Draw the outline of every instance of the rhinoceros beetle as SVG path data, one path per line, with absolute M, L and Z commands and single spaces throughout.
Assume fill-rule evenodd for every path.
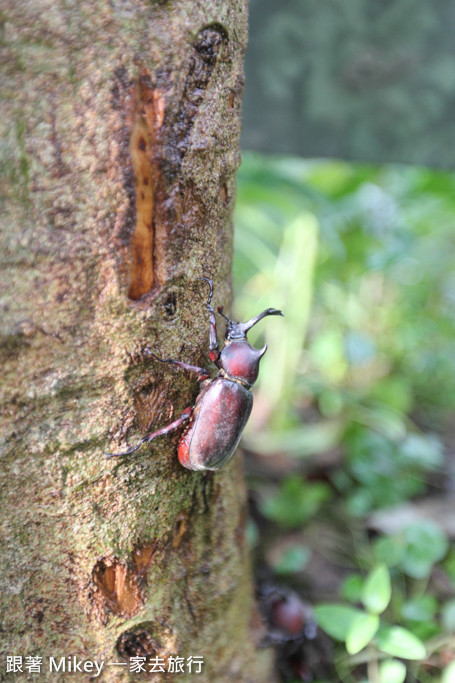
M 270 308 L 244 323 L 236 323 L 223 314 L 223 306 L 217 309 L 226 321 L 226 327 L 224 347 L 220 353 L 217 338 L 215 312 L 211 304 L 213 293 L 213 284 L 209 278 L 203 277 L 210 289 L 206 305 L 209 312 L 209 358 L 220 370 L 213 379 L 207 370 L 177 360 L 160 358 L 148 349 L 148 356 L 160 362 L 169 363 L 196 374 L 201 384 L 201 389 L 194 406 L 186 408 L 177 420 L 145 437 L 134 447 L 122 453 L 106 453 L 107 458 L 128 455 L 138 450 L 143 443 L 148 442 L 177 428 L 186 421 L 191 420 L 179 440 L 178 449 L 178 459 L 185 468 L 192 470 L 218 470 L 232 458 L 252 410 L 253 395 L 250 389 L 258 377 L 260 359 L 267 350 L 267 344 L 260 350 L 253 348 L 246 339 L 246 334 L 257 322 L 269 315 L 283 315 L 281 311 Z

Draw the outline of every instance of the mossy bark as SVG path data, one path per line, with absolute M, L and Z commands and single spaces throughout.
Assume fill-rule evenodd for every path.
M 126 449 L 154 426 L 172 421 L 195 399 L 199 385 L 187 374 L 148 359 L 145 348 L 201 366 L 207 365 L 208 315 L 204 305 L 208 289 L 198 276 L 214 278 L 216 304 L 229 302 L 232 241 L 231 211 L 234 201 L 247 23 L 246 0 L 144 2 L 140 0 L 34 2 L 5 0 L 3 22 L 6 72 L 2 109 L 2 307 L 0 344 L 2 361 L 2 451 L 1 492 L 3 507 L 2 571 L 2 676 L 6 671 L 6 656 L 22 656 L 25 677 L 25 657 L 42 656 L 41 674 L 30 674 L 31 680 L 63 680 L 62 672 L 49 674 L 49 657 L 105 661 L 99 681 L 134 679 L 124 664 L 132 656 L 169 657 L 204 656 L 202 674 L 176 673 L 176 681 L 272 681 L 271 653 L 257 648 L 261 625 L 254 602 L 245 537 L 245 486 L 239 457 L 219 473 L 195 473 L 182 469 L 176 459 L 177 433 L 157 440 L 129 458 L 106 460 L 101 451 Z M 163 674 L 140 674 L 137 679 L 163 680 Z M 80 672 L 71 679 L 89 680 L 92 674 Z

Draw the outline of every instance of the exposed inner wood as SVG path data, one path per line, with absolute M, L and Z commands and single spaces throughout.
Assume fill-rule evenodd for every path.
M 154 206 L 154 180 L 152 170 L 152 141 L 149 129 L 142 115 L 138 115 L 133 125 L 130 141 L 130 149 L 135 178 L 136 198 L 136 226 L 132 240 L 132 278 L 128 294 L 131 299 L 137 300 L 144 294 L 150 291 L 154 282 L 153 258 L 154 238 L 154 226 L 153 222 Z
M 138 578 L 137 574 L 115 559 L 106 559 L 98 562 L 94 569 L 93 574 L 94 582 L 99 591 L 96 597 L 111 611 L 117 615 L 125 617 L 130 617 L 136 614 L 142 606 L 143 602 L 138 582 Z
M 155 546 L 147 544 L 136 548 L 132 554 L 131 563 L 127 566 L 115 558 L 105 558 L 97 562 L 93 570 L 93 581 L 99 591 L 95 594 L 95 599 L 101 608 L 106 608 L 118 616 L 127 617 L 134 616 L 143 605 L 143 598 L 140 586 L 146 580 L 147 572 L 153 562 Z

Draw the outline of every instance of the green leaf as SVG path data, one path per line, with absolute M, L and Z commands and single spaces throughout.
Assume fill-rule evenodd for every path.
M 455 683 L 455 661 L 452 661 L 443 671 L 441 679 L 441 683 Z
M 286 304 L 286 316 L 281 327 L 264 326 L 263 333 L 269 348 L 268 357 L 264 361 L 257 384 L 257 392 L 267 406 L 268 426 L 271 432 L 288 424 L 294 384 L 305 338 L 312 300 L 314 266 L 317 258 L 318 238 L 318 226 L 316 218 L 312 213 L 305 211 L 299 213 L 286 223 L 286 229 L 281 231 L 281 244 L 273 267 L 250 281 L 246 287 L 259 305 L 258 298 L 267 301 L 272 290 L 277 301 L 281 301 Z M 257 335 L 262 333 L 259 328 L 251 331 L 251 342 L 254 346 Z
M 414 578 L 425 578 L 430 574 L 433 564 L 444 557 L 448 548 L 448 542 L 447 537 L 443 530 L 435 523 L 428 521 L 424 521 L 410 525 L 405 529 L 406 553 L 404 558 L 401 563 L 401 568 L 405 573 Z
M 366 580 L 362 592 L 362 601 L 367 610 L 373 614 L 379 614 L 383 612 L 389 604 L 391 596 L 391 584 L 389 572 L 385 564 L 379 564 L 371 571 Z
M 356 603 L 360 602 L 361 598 L 364 581 L 362 577 L 358 574 L 349 574 L 344 580 L 341 585 L 340 590 L 340 596 L 346 600 L 352 603 Z
M 393 626 L 382 630 L 379 634 L 377 638 L 376 644 L 379 650 L 388 654 L 410 660 L 418 660 L 425 659 L 426 655 L 426 651 L 423 642 L 407 629 L 401 627 Z
M 397 566 L 403 559 L 405 555 L 405 546 L 404 539 L 400 536 L 394 537 L 384 536 L 379 538 L 374 542 L 373 549 L 373 554 L 376 561 L 385 563 L 390 568 Z
M 299 477 L 294 476 L 284 479 L 278 492 L 274 495 L 270 496 L 260 504 L 261 513 L 268 518 L 273 520 L 285 527 L 295 527 L 299 526 L 306 521 L 318 510 L 322 503 L 331 498 L 331 490 L 326 484 L 318 482 L 313 483 L 309 483 Z
M 401 608 L 401 612 L 404 618 L 411 621 L 416 621 L 427 622 L 432 620 L 438 608 L 438 602 L 434 596 L 428 595 L 424 595 L 405 602 Z
M 305 545 L 294 545 L 296 546 L 289 547 L 272 563 L 273 569 L 280 574 L 290 574 L 302 571 L 308 562 L 311 556 L 311 551 Z
M 379 683 L 404 683 L 406 676 L 406 666 L 402 662 L 392 659 L 382 661 L 379 666 Z
M 352 622 L 346 635 L 346 649 L 349 654 L 354 655 L 361 651 L 372 639 L 376 633 L 379 627 L 379 618 L 377 615 L 369 614 L 359 614 Z
M 376 382 L 371 388 L 371 394 L 372 398 L 377 400 L 400 412 L 405 414 L 411 409 L 413 400 L 412 388 L 408 379 L 403 377 L 395 376 L 388 376 Z
M 443 465 L 444 459 L 443 449 L 440 441 L 433 435 L 427 435 L 409 434 L 401 445 L 401 449 L 402 456 L 406 457 L 413 466 L 418 465 L 424 469 L 433 470 Z
M 314 613 L 319 626 L 329 635 L 339 641 L 345 641 L 350 628 L 355 619 L 360 615 L 364 615 L 363 611 L 352 607 L 336 604 L 322 604 L 315 608 Z
M 363 517 L 369 513 L 374 505 L 374 499 L 371 493 L 372 492 L 366 488 L 360 487 L 349 496 L 347 502 L 347 508 L 350 515 L 358 518 Z

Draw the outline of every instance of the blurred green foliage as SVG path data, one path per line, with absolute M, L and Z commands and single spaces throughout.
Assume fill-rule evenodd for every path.
M 267 324 L 267 331 L 281 340 L 280 349 L 269 348 L 268 357 L 280 353 L 281 345 L 294 344 L 296 352 L 292 362 L 294 392 L 316 394 L 323 413 L 336 414 L 359 400 L 374 410 L 379 405 L 391 412 L 384 419 L 398 419 L 416 404 L 422 412 L 455 407 L 455 384 L 449 380 L 454 367 L 455 297 L 455 175 L 401 166 L 370 167 L 339 162 L 308 162 L 292 158 L 275 158 L 246 154 L 240 169 L 236 218 L 234 276 L 237 315 L 249 315 L 265 301 L 270 305 L 282 306 L 288 319 L 300 323 L 297 330 L 291 325 Z M 274 368 L 262 372 L 261 387 L 272 387 L 272 373 L 281 398 L 283 381 Z M 304 353 L 301 343 L 303 323 L 307 324 L 313 287 L 315 292 L 308 335 L 308 351 Z M 292 423 L 295 412 L 285 408 L 286 421 Z M 319 222 L 319 247 L 316 255 L 317 226 Z
M 274 483 L 252 482 L 259 514 L 284 532 L 303 530 L 316 514 L 360 529 L 372 512 L 425 494 L 431 481 L 448 479 L 442 438 L 453 433 L 455 344 L 455 176 L 450 173 L 398 166 L 377 167 L 335 162 L 308 162 L 293 158 L 274 158 L 245 154 L 239 175 L 234 264 L 235 318 L 246 319 L 270 305 L 283 310 L 286 318 L 270 320 L 250 330 L 250 342 L 257 346 L 267 341 L 269 350 L 262 361 L 252 419 L 244 437 L 247 448 L 264 456 L 279 454 L 282 474 Z M 439 524 L 419 521 L 392 535 L 355 535 L 351 565 L 358 568 L 340 585 L 339 596 L 345 603 L 320 605 L 316 611 L 321 627 L 345 645 L 337 670 L 341 680 L 359 680 L 351 675 L 359 663 L 367 664 L 373 681 L 404 681 L 408 671 L 396 657 L 415 661 L 409 680 L 440 681 L 427 673 L 421 680 L 415 673 L 430 655 L 452 642 L 455 629 L 455 550 Z M 305 573 L 312 551 L 296 538 L 273 555 L 272 569 L 279 576 Z M 305 457 L 336 453 L 335 462 L 321 479 L 304 477 Z M 454 598 L 445 603 L 430 584 L 436 566 L 443 572 Z M 443 681 L 452 681 L 450 665 L 443 672 Z M 293 463 L 283 467 L 283 457 Z
M 427 522 L 408 526 L 403 533 L 390 537 L 380 537 L 374 542 L 372 550 L 373 564 L 366 578 L 359 573 L 348 575 L 340 586 L 340 596 L 347 602 L 318 605 L 314 610 L 320 626 L 335 639 L 345 643 L 346 653 L 340 657 L 338 664 L 340 670 L 354 668 L 357 662 L 353 656 L 368 648 L 365 659 L 373 681 L 383 681 L 378 672 L 378 664 L 384 653 L 392 656 L 425 664 L 429 653 L 441 647 L 452 645 L 455 626 L 455 601 L 451 600 L 445 604 L 426 590 L 434 565 L 446 555 L 449 541 L 437 525 Z M 424 583 L 410 582 L 408 590 L 402 575 L 415 579 L 424 579 Z M 432 681 L 437 680 L 426 675 L 425 680 Z
M 240 170 L 236 222 L 234 277 L 236 293 L 236 314 L 240 320 L 270 305 L 283 309 L 286 317 L 254 328 L 250 334 L 252 343 L 262 343 L 261 333 L 270 347 L 262 362 L 254 415 L 246 437 L 249 448 L 263 453 L 281 451 L 297 456 L 325 451 L 342 443 L 348 454 L 347 478 L 339 485 L 352 488 L 351 509 L 359 514 L 378 506 L 392 503 L 421 492 L 428 471 L 439 469 L 443 461 L 440 443 L 430 432 L 439 430 L 446 416 L 455 409 L 455 384 L 451 379 L 455 364 L 455 177 L 447 173 L 402 167 L 368 167 L 339 162 L 307 162 L 293 158 L 274 158 L 246 154 Z
M 260 505 L 260 509 L 263 515 L 279 523 L 282 527 L 289 528 L 299 527 L 314 515 L 324 502 L 332 497 L 331 489 L 325 484 L 321 482 L 307 483 L 303 478 L 292 476 L 284 479 L 279 489 L 266 497 Z

